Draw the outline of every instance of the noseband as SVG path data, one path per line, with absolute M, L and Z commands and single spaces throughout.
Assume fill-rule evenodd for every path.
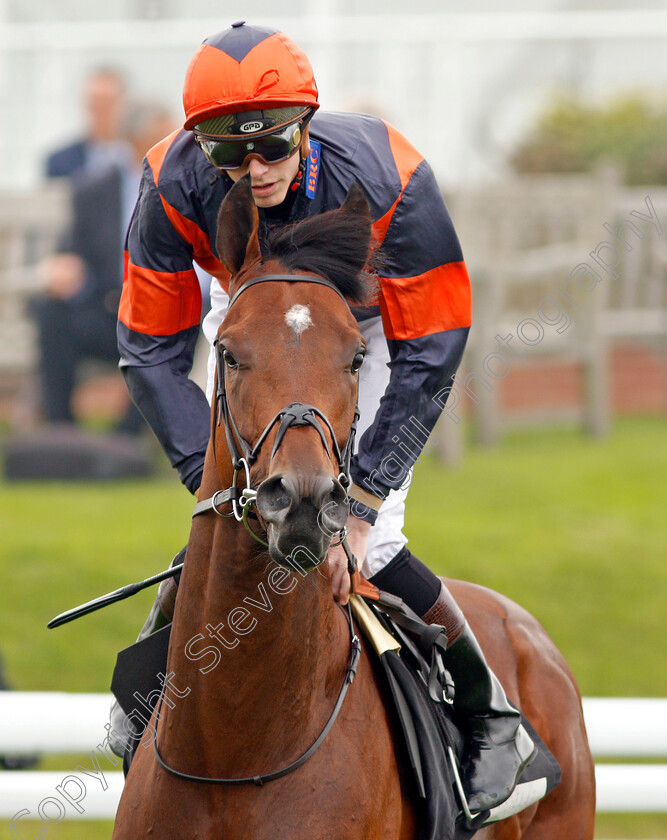
M 217 381 L 213 419 L 212 437 L 215 456 L 215 428 L 223 424 L 234 473 L 231 487 L 217 492 L 214 496 L 197 504 L 193 512 L 193 517 L 212 510 L 222 516 L 234 515 L 238 522 L 242 520 L 255 539 L 267 545 L 248 525 L 247 518 L 250 506 L 256 499 L 257 491 L 250 487 L 250 469 L 257 459 L 263 445 L 274 427 L 279 424 L 269 460 L 274 458 L 288 430 L 293 427 L 311 426 L 316 430 L 329 458 L 332 450 L 337 463 L 339 473 L 337 479 L 346 491 L 351 483 L 349 472 L 359 413 L 356 405 L 354 417 L 346 443 L 340 450 L 333 427 L 325 414 L 314 406 L 295 402 L 278 411 L 262 432 L 254 446 L 250 445 L 240 433 L 229 406 L 225 383 L 224 348 L 217 338 L 214 343 Z M 325 286 L 331 289 L 347 304 L 344 296 L 336 286 L 325 278 L 313 275 L 268 274 L 253 278 L 236 291 L 230 300 L 228 312 L 241 294 L 254 285 L 265 282 L 307 282 Z M 244 469 L 246 487 L 240 491 L 236 485 L 238 474 Z M 217 508 L 228 501 L 232 503 L 232 514 L 224 514 Z M 320 419 L 329 430 L 332 444 L 331 449 L 324 433 Z

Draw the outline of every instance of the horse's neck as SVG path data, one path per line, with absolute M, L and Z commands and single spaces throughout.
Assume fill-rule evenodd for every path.
M 190 689 L 188 696 L 175 702 L 167 711 L 169 724 L 160 728 L 160 747 L 177 754 L 192 747 L 193 736 L 200 741 L 200 755 L 208 772 L 238 775 L 238 771 L 252 773 L 269 769 L 295 752 L 304 751 L 310 744 L 304 742 L 324 724 L 342 680 L 349 648 L 349 635 L 343 615 L 333 602 L 330 582 L 319 569 L 304 576 L 283 569 L 263 555 L 260 559 L 252 539 L 236 520 L 207 518 L 193 528 L 173 626 L 168 671 L 174 674 L 173 683 L 181 694 Z

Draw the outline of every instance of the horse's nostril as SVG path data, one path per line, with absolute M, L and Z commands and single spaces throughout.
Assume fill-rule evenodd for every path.
M 283 476 L 274 476 L 265 480 L 258 489 L 256 500 L 257 507 L 260 514 L 265 520 L 272 521 L 283 519 L 296 499 L 295 489 L 291 481 Z
M 314 506 L 318 509 L 320 509 L 333 500 L 333 492 L 337 483 L 332 477 L 324 476 L 317 481 L 313 488 L 312 499 Z
M 320 526 L 323 530 L 331 536 L 344 527 L 348 517 L 349 509 L 347 494 L 342 486 L 338 481 L 331 479 L 329 485 L 328 491 L 323 496 L 321 502 L 318 506 L 320 512 L 318 518 Z
M 339 482 L 329 475 L 323 475 L 305 486 L 297 479 L 285 474 L 270 476 L 261 483 L 258 489 L 256 500 L 257 509 L 261 517 L 268 522 L 279 526 L 283 525 L 302 503 L 306 502 L 308 507 L 316 515 L 320 528 L 330 536 L 340 530 L 345 524 L 348 513 L 347 495 Z

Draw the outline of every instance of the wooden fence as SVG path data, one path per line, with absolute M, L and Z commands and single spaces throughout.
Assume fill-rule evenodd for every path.
M 466 414 L 472 417 L 476 441 L 486 445 L 496 444 L 507 424 L 514 422 L 531 424 L 546 419 L 577 419 L 591 434 L 603 434 L 608 428 L 612 409 L 610 353 L 619 342 L 642 341 L 657 349 L 664 365 L 667 333 L 667 188 L 623 188 L 615 169 L 605 166 L 593 176 L 527 176 L 463 191 L 447 198 L 469 266 L 473 291 L 474 315 L 468 348 L 437 433 L 444 460 L 455 460 L 462 455 L 461 417 Z M 556 361 L 580 367 L 584 390 L 578 405 L 551 406 L 545 411 L 536 392 L 532 406 L 514 415 L 500 400 L 508 377 L 529 365 L 541 364 L 543 371 Z
M 0 326 L 2 337 L 0 345 L 0 370 L 24 370 L 34 362 L 34 344 L 25 309 L 26 299 L 40 288 L 37 267 L 40 259 L 52 252 L 69 219 L 69 191 L 66 185 L 57 181 L 52 181 L 33 191 L 21 190 L 0 190 Z
M 595 435 L 606 432 L 613 404 L 610 389 L 610 353 L 619 340 L 650 342 L 664 363 L 667 337 L 667 188 L 623 188 L 617 173 L 607 166 L 592 176 L 526 176 L 463 189 L 447 198 L 470 270 L 474 299 L 474 321 L 466 354 L 436 436 L 445 460 L 454 460 L 462 454 L 462 416 L 472 417 L 476 441 L 489 445 L 498 441 L 505 426 L 516 421 L 531 424 L 544 419 L 574 418 Z M 35 386 L 29 376 L 35 364 L 34 334 L 25 310 L 26 298 L 38 288 L 37 261 L 51 250 L 68 220 L 68 191 L 62 184 L 50 183 L 31 192 L 0 191 L 0 391 L 19 393 Z M 538 396 L 518 413 L 502 403 L 503 390 L 516 373 L 537 361 L 545 368 L 560 362 L 578 366 L 583 383 L 581 398 L 574 404 L 551 406 L 546 411 Z
M 38 262 L 55 249 L 59 237 L 66 227 L 70 216 L 69 191 L 65 184 L 52 181 L 35 190 L 0 190 L 0 398 L 8 401 L 11 407 L 10 418 L 16 421 L 21 413 L 18 407 L 22 402 L 34 399 L 33 373 L 36 360 L 36 348 L 34 327 L 27 313 L 27 304 L 30 296 L 40 289 Z

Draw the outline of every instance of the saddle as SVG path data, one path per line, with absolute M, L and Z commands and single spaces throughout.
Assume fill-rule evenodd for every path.
M 376 589 L 361 579 L 351 600 L 353 613 L 364 636 L 378 656 L 387 682 L 386 699 L 392 704 L 402 737 L 401 749 L 410 772 L 418 814 L 418 840 L 467 840 L 484 825 L 510 816 L 543 797 L 560 782 L 560 769 L 556 760 L 528 720 L 522 715 L 523 723 L 538 748 L 538 755 L 523 772 L 510 799 L 493 810 L 471 815 L 467 807 L 458 769 L 465 742 L 463 720 L 457 716 L 453 703 L 455 688 L 442 662 L 448 641 L 443 627 L 425 624 L 401 599 Z M 133 747 L 126 752 L 123 766 L 126 774 L 139 741 L 162 690 L 164 673 L 171 628 L 170 624 L 119 653 L 110 688 L 136 730 Z
M 444 629 L 437 625 L 427 625 L 400 599 L 387 593 L 367 590 L 362 579 L 357 595 L 352 597 L 353 611 L 364 634 L 377 654 L 383 667 L 395 713 L 400 725 L 407 762 L 411 769 L 419 817 L 418 840 L 464 840 L 473 836 L 482 826 L 511 816 L 544 796 L 560 782 L 560 766 L 524 714 L 522 721 L 538 749 L 537 756 L 524 770 L 511 797 L 496 808 L 473 815 L 469 811 L 460 779 L 459 768 L 465 743 L 463 719 L 458 716 L 453 705 L 455 687 L 442 661 L 447 641 Z

